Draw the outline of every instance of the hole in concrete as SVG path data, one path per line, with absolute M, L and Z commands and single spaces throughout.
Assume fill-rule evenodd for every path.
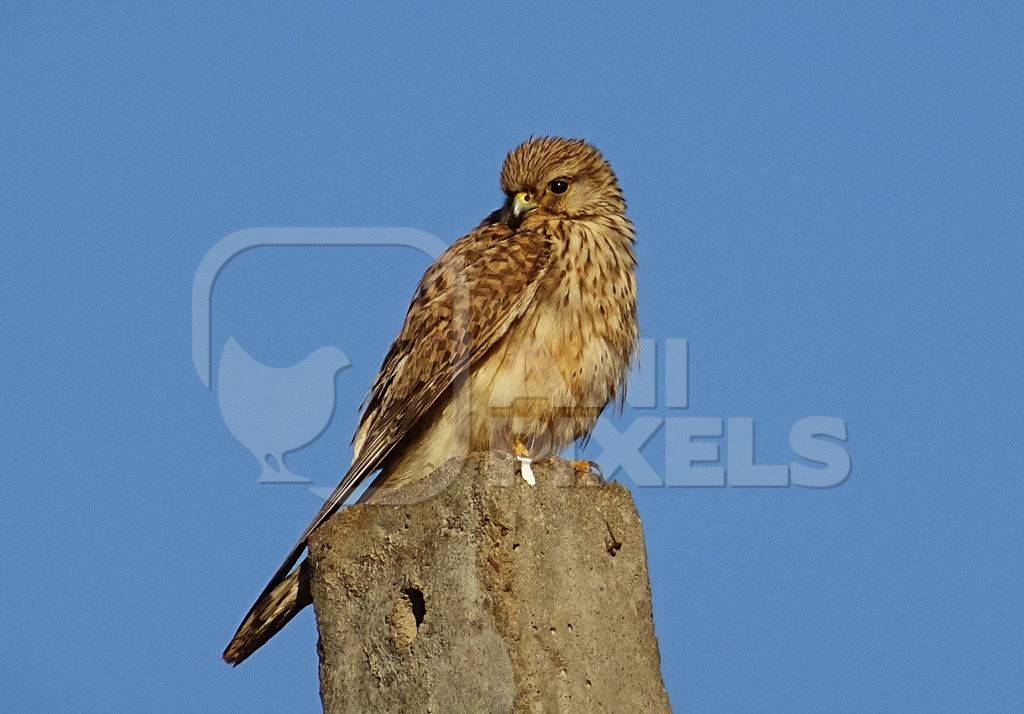
M 414 587 L 409 587 L 402 590 L 403 593 L 409 601 L 417 630 L 418 630 L 424 619 L 426 610 L 425 605 L 425 600 L 422 591 Z

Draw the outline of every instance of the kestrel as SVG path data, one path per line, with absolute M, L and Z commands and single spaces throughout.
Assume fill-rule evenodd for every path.
M 297 564 L 313 531 L 325 522 L 369 475 L 379 473 L 361 499 L 365 501 L 396 493 L 410 482 L 426 478 L 447 459 L 490 448 L 513 452 L 523 460 L 523 476 L 530 480 L 529 459 L 553 455 L 592 430 L 601 411 L 623 388 L 637 344 L 634 232 L 616 176 L 599 151 L 585 141 L 560 138 L 530 138 L 507 155 L 500 177 L 506 201 L 474 230 L 454 243 L 429 267 L 416 290 L 399 336 L 394 341 L 370 390 L 353 443 L 354 457 L 350 468 L 248 612 L 223 656 L 236 666 L 261 646 L 310 602 L 308 560 Z

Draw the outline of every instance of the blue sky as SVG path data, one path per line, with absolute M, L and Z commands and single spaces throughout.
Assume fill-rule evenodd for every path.
M 1023 11 L 1014 3 L 708 3 L 621 9 L 517 3 L 505 9 L 394 6 L 389 10 L 206 3 L 156 7 L 6 4 L 0 14 L 0 231 L 4 449 L 0 599 L 0 688 L 10 710 L 316 711 L 315 627 L 308 611 L 247 664 L 231 671 L 218 655 L 255 594 L 319 504 L 307 486 L 258 484 L 259 465 L 232 436 L 191 364 L 191 281 L 206 251 L 231 232 L 254 226 L 410 226 L 451 242 L 498 205 L 497 172 L 505 152 L 531 133 L 583 136 L 601 146 L 620 176 L 637 227 L 642 333 L 653 340 L 689 340 L 689 405 L 644 410 L 658 419 L 752 417 L 761 463 L 790 462 L 789 429 L 807 415 L 845 419 L 853 473 L 838 488 L 633 488 L 647 535 L 663 670 L 674 706 L 690 711 L 1022 710 L 1024 448 L 1020 437 L 1024 183 Z M 213 364 L 230 336 L 266 365 L 288 366 L 326 344 L 343 349 L 353 365 L 337 375 L 337 411 L 320 440 L 287 458 L 291 468 L 331 487 L 347 463 L 355 411 L 428 259 L 411 249 L 322 247 L 248 250 L 224 268 L 213 291 Z M 663 475 L 667 450 L 661 429 L 642 453 Z M 629 409 L 609 422 L 624 431 L 642 414 Z

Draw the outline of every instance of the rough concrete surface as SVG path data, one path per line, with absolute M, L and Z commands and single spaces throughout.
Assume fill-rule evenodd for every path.
M 325 712 L 669 712 L 653 625 L 645 546 L 640 522 L 628 490 L 617 484 L 606 484 L 592 476 L 579 477 L 564 460 L 535 462 L 536 486 L 526 484 L 511 456 L 488 453 L 446 463 L 416 490 L 403 490 L 400 502 L 364 504 L 344 510 L 319 529 L 311 540 L 312 590 L 320 638 L 321 693 Z

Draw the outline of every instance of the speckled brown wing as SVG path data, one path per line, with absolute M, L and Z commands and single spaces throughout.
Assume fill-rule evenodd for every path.
M 252 628 L 251 621 L 263 620 L 261 604 L 289 574 L 305 547 L 309 535 L 332 515 L 365 478 L 377 470 L 427 412 L 472 365 L 494 347 L 529 307 L 543 282 L 551 251 L 549 239 L 541 232 L 513 231 L 503 224 L 484 224 L 452 245 L 426 272 L 412 301 L 401 332 L 393 344 L 370 391 L 356 437 L 356 456 L 348 471 L 279 568 L 241 624 L 236 639 Z
M 380 464 L 387 454 L 466 371 L 499 341 L 533 301 L 544 278 L 550 255 L 550 241 L 543 232 L 513 232 L 504 225 L 483 225 L 451 246 L 427 271 L 417 290 L 400 333 L 393 344 L 370 391 L 355 440 L 357 462 Z

